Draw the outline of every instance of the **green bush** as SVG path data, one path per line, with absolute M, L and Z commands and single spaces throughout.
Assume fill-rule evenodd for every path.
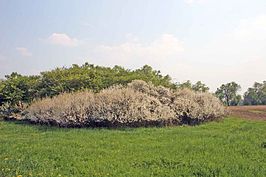
M 166 87 L 170 87 L 174 88 L 175 84 L 171 83 L 171 78 L 167 75 L 163 76 L 159 71 L 153 70 L 153 68 L 147 65 L 146 65 L 139 69 L 133 70 L 129 70 L 119 66 L 112 67 L 114 68 L 97 66 L 86 63 L 80 66 L 75 64 L 68 68 L 57 68 L 53 70 L 40 73 L 40 75 L 36 76 L 24 76 L 17 73 L 13 73 L 6 76 L 5 80 L 0 80 L 0 106 L 3 104 L 8 103 L 12 105 L 15 105 L 21 102 L 29 103 L 36 99 L 55 96 L 65 92 L 73 92 L 88 89 L 94 92 L 98 92 L 103 89 L 110 87 L 110 86 L 120 84 L 125 85 L 133 80 L 138 79 L 151 82 L 155 85 L 162 85 Z

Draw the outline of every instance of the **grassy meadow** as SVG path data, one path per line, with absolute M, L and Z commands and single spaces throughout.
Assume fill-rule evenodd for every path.
M 25 124 L 21 122 L 8 122 L 0 121 L 0 176 L 95 176 L 264 176 L 266 173 L 266 148 L 262 146 L 266 141 L 266 125 L 265 121 L 260 121 L 244 120 L 230 117 L 225 119 L 220 122 L 214 122 L 192 127 L 188 126 L 178 127 L 152 128 L 148 128 L 104 129 L 69 129 Z

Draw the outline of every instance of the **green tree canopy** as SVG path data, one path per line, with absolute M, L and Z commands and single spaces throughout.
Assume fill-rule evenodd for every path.
M 37 76 L 23 76 L 17 73 L 14 72 L 9 75 L 5 76 L 7 80 L 0 82 L 0 105 L 4 103 L 9 103 L 13 105 L 16 104 L 21 101 L 22 102 L 30 102 L 33 97 L 35 96 L 36 92 L 35 87 L 37 83 L 37 81 L 39 77 Z
M 186 80 L 188 81 L 178 84 L 177 83 L 177 88 L 184 89 L 182 88 L 186 88 L 196 91 L 205 92 L 209 91 L 209 87 L 208 87 L 203 83 L 201 81 L 197 81 L 194 85 L 190 80 Z
M 97 92 L 112 85 L 116 84 L 120 84 L 124 85 L 134 80 L 143 80 L 147 82 L 151 82 L 155 85 L 161 85 L 167 87 L 174 88 L 175 84 L 172 83 L 169 75 L 162 75 L 160 71 L 154 70 L 151 66 L 145 65 L 139 69 L 133 70 L 129 70 L 124 68 L 120 66 L 108 67 L 96 66 L 92 64 L 85 63 L 85 64 L 80 66 L 75 64 L 68 68 L 64 67 L 55 69 L 50 71 L 41 72 L 39 76 L 23 76 L 17 73 L 12 73 L 11 75 L 7 75 L 5 79 L 0 82 L 0 106 L 4 103 L 18 104 L 20 102 L 30 102 L 35 99 L 46 97 L 52 97 L 59 94 L 63 92 L 72 92 L 80 90 L 88 89 Z
M 247 105 L 265 105 L 266 103 L 266 81 L 264 81 L 261 83 L 255 82 L 253 86 L 253 87 L 250 88 L 249 87 L 247 92 L 245 92 L 244 97 L 244 104 Z
M 217 96 L 225 105 L 230 106 L 238 105 L 240 103 L 241 99 L 241 95 L 237 94 L 237 92 L 242 88 L 238 84 L 234 82 L 229 82 L 231 83 L 223 84 L 221 85 L 219 89 L 218 87 L 215 93 Z

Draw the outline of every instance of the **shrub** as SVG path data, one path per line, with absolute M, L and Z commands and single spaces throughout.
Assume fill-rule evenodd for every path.
M 114 87 L 112 88 L 103 90 L 103 91 L 95 95 L 95 101 L 93 107 L 89 114 L 91 119 L 102 120 L 106 120 L 112 123 L 123 124 L 129 124 L 136 125 L 141 124 L 144 122 L 162 121 L 171 119 L 175 119 L 174 112 L 168 106 L 163 104 L 158 100 L 156 98 L 135 90 L 129 87 L 125 88 L 118 88 Z
M 194 92 L 188 89 L 182 89 L 184 90 L 179 90 L 175 92 L 175 94 L 173 102 L 171 105 L 171 107 L 180 118 L 181 122 L 187 124 L 194 124 L 200 122 L 212 120 L 221 117 L 225 114 L 225 110 L 221 103 L 219 99 L 212 95 L 212 94 L 204 92 Z
M 215 119 L 221 117 L 224 113 L 224 108 L 218 99 L 209 93 L 196 92 L 184 89 L 175 91 L 161 86 L 155 86 L 150 83 L 138 80 L 130 83 L 126 86 L 113 86 L 98 93 L 94 93 L 87 91 L 72 93 L 65 93 L 57 96 L 36 101 L 27 109 L 27 118 L 35 122 L 60 125 L 61 126 L 135 126 L 148 126 L 153 125 L 160 126 L 164 125 L 191 124 L 195 124 L 201 122 Z
M 206 92 L 197 92 L 187 88 L 175 90 L 175 91 L 165 87 L 161 86 L 156 87 L 150 83 L 145 82 L 140 80 L 136 80 L 128 84 L 128 86 L 136 90 L 152 96 L 159 100 L 163 104 L 169 106 L 175 113 L 175 117 L 180 119 L 182 123 L 192 124 L 196 123 L 210 120 L 215 119 L 221 117 L 225 114 L 225 110 L 221 103 L 219 99 L 214 96 L 210 93 Z
M 155 86 L 151 83 L 147 83 L 141 80 L 135 80 L 128 84 L 128 87 L 133 89 L 135 90 L 151 96 L 154 97 L 160 101 L 161 103 L 169 106 L 169 105 L 172 101 L 174 96 L 173 93 L 173 91 L 168 88 L 161 86 Z
M 27 106 L 27 104 L 23 104 L 22 102 L 19 102 L 19 104 L 13 105 L 9 103 L 6 103 L 0 106 L 0 121 L 1 119 L 10 120 L 14 120 L 14 119 L 18 120 L 22 119 L 23 113 L 25 110 Z
M 90 109 L 93 103 L 94 96 L 91 92 L 87 91 L 71 93 L 64 93 L 52 98 L 46 98 L 36 101 L 26 110 L 27 112 L 26 118 L 31 120 L 31 121 L 43 123 L 49 123 L 61 125 L 66 125 L 71 124 L 76 125 L 80 125 L 84 124 L 87 120 L 87 115 L 88 109 Z

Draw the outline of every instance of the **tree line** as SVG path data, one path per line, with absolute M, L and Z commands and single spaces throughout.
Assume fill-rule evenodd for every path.
M 195 91 L 208 92 L 210 88 L 200 81 L 199 81 L 194 84 L 189 81 L 181 83 L 173 83 L 171 77 L 168 75 L 162 75 L 160 71 L 154 70 L 151 66 L 145 65 L 139 69 L 133 70 L 126 69 L 120 66 L 108 67 L 98 66 L 86 63 L 81 66 L 74 64 L 70 67 L 55 68 L 54 70 L 42 72 L 38 75 L 30 76 L 25 76 L 15 72 L 8 75 L 2 80 L 0 80 L 0 105 L 7 103 L 11 105 L 17 105 L 23 103 L 30 103 L 34 100 L 46 97 L 52 97 L 64 92 L 73 92 L 87 89 L 96 92 L 113 85 L 119 84 L 124 85 L 134 80 L 142 80 L 153 83 L 155 86 L 161 85 L 168 88 L 177 89 L 187 88 Z M 248 89 L 242 98 L 237 92 L 241 89 L 240 85 L 234 82 L 223 84 L 218 88 L 214 94 L 226 105 L 230 106 L 235 105 L 261 105 L 266 104 L 266 81 L 261 83 L 255 82 L 254 86 Z
M 5 76 L 5 79 L 0 81 L 0 105 L 3 105 L 4 103 L 8 103 L 12 105 L 16 105 L 22 103 L 29 103 L 36 99 L 47 97 L 52 97 L 61 93 L 66 92 L 71 92 L 88 89 L 97 92 L 112 85 L 120 84 L 124 85 L 134 80 L 143 80 L 147 82 L 151 82 L 155 85 L 160 85 L 171 88 L 174 88 L 175 86 L 171 81 L 170 75 L 163 75 L 158 71 L 147 65 L 135 70 L 130 70 L 119 66 L 109 67 L 96 66 L 92 64 L 85 63 L 81 66 L 74 64 L 70 67 L 66 68 L 66 67 L 59 68 L 49 71 L 41 72 L 40 75 L 32 76 L 24 76 L 20 74 L 14 72 L 9 75 Z
M 266 105 L 266 81 L 261 82 L 263 83 L 255 82 L 253 86 L 253 87 L 248 88 L 248 89 L 244 94 L 242 98 L 241 95 L 238 94 L 238 92 L 241 88 L 242 87 L 238 84 L 234 82 L 226 83 L 228 84 L 223 84 L 217 89 L 215 93 L 220 100 L 226 105 L 230 106 L 241 105 Z

